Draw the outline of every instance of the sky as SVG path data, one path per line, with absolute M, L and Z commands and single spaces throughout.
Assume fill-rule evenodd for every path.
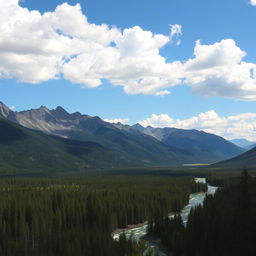
M 120 1 L 114 0 L 79 0 L 75 1 L 47 0 L 42 1 L 34 0 L 0 0 L 0 100 L 16 111 L 37 108 L 43 105 L 51 109 L 62 106 L 69 112 L 78 112 L 100 117 L 111 122 L 120 122 L 130 124 L 139 123 L 145 126 L 150 125 L 156 127 L 175 127 L 185 129 L 196 129 L 217 134 L 227 139 L 241 138 L 256 141 L 256 8 L 256 0 L 139 0 Z

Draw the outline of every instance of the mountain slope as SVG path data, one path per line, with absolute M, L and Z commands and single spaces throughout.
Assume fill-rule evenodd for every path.
M 255 147 L 256 147 L 256 143 L 254 143 L 245 147 L 246 150 L 249 150 Z
M 234 139 L 230 141 L 232 142 L 232 143 L 240 147 L 247 149 L 247 150 L 252 148 L 255 146 L 252 146 L 256 143 L 255 142 L 249 141 L 245 139 Z
M 127 157 L 135 165 L 179 165 L 185 163 L 194 163 L 195 159 L 189 152 L 166 145 L 151 136 L 144 134 L 130 127 L 122 128 L 104 121 L 98 117 L 93 117 L 86 115 L 82 115 L 78 112 L 70 114 L 60 107 L 53 110 L 50 110 L 43 106 L 38 109 L 34 109 L 20 112 L 7 111 L 3 103 L 0 105 L 0 109 L 5 109 L 5 117 L 28 128 L 44 132 L 44 133 L 82 141 L 90 141 L 98 143 L 105 147 L 119 152 Z
M 154 128 L 149 126 L 145 128 L 137 124 L 132 127 L 144 133 L 154 137 L 167 145 L 171 146 L 185 150 L 193 155 L 195 159 L 202 163 L 208 163 L 215 162 L 230 158 L 238 155 L 244 152 L 245 150 L 235 145 L 219 136 L 201 131 L 195 130 L 187 130 L 172 128 Z
M 254 148 L 238 156 L 225 161 L 220 162 L 215 164 L 214 166 L 218 166 L 233 167 L 254 167 L 256 166 L 256 147 L 254 147 Z
M 44 133 L 81 141 L 90 141 L 98 143 L 105 147 L 119 152 L 123 154 L 132 161 L 139 164 L 152 165 L 178 165 L 188 163 L 211 163 L 221 161 L 238 155 L 244 152 L 245 150 L 218 136 L 200 131 L 194 130 L 185 130 L 173 128 L 154 128 L 149 126 L 145 128 L 138 124 L 132 126 L 119 124 L 112 124 L 104 121 L 98 117 L 92 117 L 88 115 L 83 115 L 77 112 L 70 114 L 61 107 L 51 110 L 43 106 L 38 109 L 34 109 L 18 112 L 14 112 L 9 109 L 2 103 L 0 103 L 0 114 L 8 119 L 28 128 L 44 132 Z
M 0 118 L 0 171 L 3 173 L 42 172 L 67 172 L 82 171 L 95 168 L 106 168 L 126 166 L 131 166 L 133 163 L 123 155 L 117 152 L 105 148 L 97 143 L 91 142 L 84 142 L 65 139 L 46 135 L 40 132 L 34 131 L 13 123 L 3 118 Z

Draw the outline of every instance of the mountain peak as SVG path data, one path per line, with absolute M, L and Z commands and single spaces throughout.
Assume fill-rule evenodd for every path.
M 3 102 L 0 102 L 0 116 L 7 118 L 8 116 L 12 111 L 11 109 L 6 106 Z
M 71 116 L 72 115 L 68 113 L 63 107 L 59 106 L 57 106 L 56 109 L 52 110 L 51 109 L 51 114 L 56 118 L 65 120 L 63 119 L 65 119 L 69 120 Z
M 144 127 L 138 123 L 137 123 L 132 126 L 135 130 L 136 129 L 140 131 L 143 131 L 144 129 Z
M 42 105 L 41 105 L 39 109 L 41 110 L 48 111 L 48 108 L 46 106 Z
M 67 113 L 67 111 L 63 108 L 61 106 L 57 106 L 57 108 L 55 110 L 58 112 L 63 113 Z

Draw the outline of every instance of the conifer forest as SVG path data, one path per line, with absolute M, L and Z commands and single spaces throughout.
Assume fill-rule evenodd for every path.
M 89 256 L 102 255 L 142 255 L 145 246 L 144 242 L 134 243 L 128 239 L 113 240 L 111 234 L 116 228 L 124 228 L 129 224 L 137 224 L 153 218 L 153 216 L 164 216 L 171 212 L 179 212 L 188 201 L 189 193 L 205 190 L 205 185 L 196 184 L 192 177 L 120 176 L 90 176 L 64 179 L 66 178 L 31 179 L 27 178 L 9 179 L 1 180 L 0 189 L 0 255 L 12 256 L 17 255 L 84 255 Z

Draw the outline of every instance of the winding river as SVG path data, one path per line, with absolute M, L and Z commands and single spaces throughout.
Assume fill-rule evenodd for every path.
M 201 204 L 203 204 L 206 194 L 214 194 L 218 188 L 207 184 L 208 189 L 207 192 L 203 192 L 192 194 L 190 196 L 189 203 L 183 209 L 181 213 L 181 216 L 184 224 L 186 225 L 191 208 L 195 207 Z M 149 225 L 142 225 L 144 226 L 129 229 L 116 234 L 113 237 L 113 239 L 118 240 L 120 235 L 124 232 L 127 238 L 128 238 L 132 235 L 134 241 L 138 242 L 142 236 L 146 235 L 147 233 L 147 226 Z M 150 244 L 150 248 L 151 248 L 155 251 L 158 256 L 167 256 L 167 255 L 159 250 L 159 248 L 155 246 Z M 202 183 L 206 184 L 206 179 L 204 178 L 195 178 L 195 182 Z M 172 215 L 169 215 L 170 219 L 174 217 L 173 213 Z

